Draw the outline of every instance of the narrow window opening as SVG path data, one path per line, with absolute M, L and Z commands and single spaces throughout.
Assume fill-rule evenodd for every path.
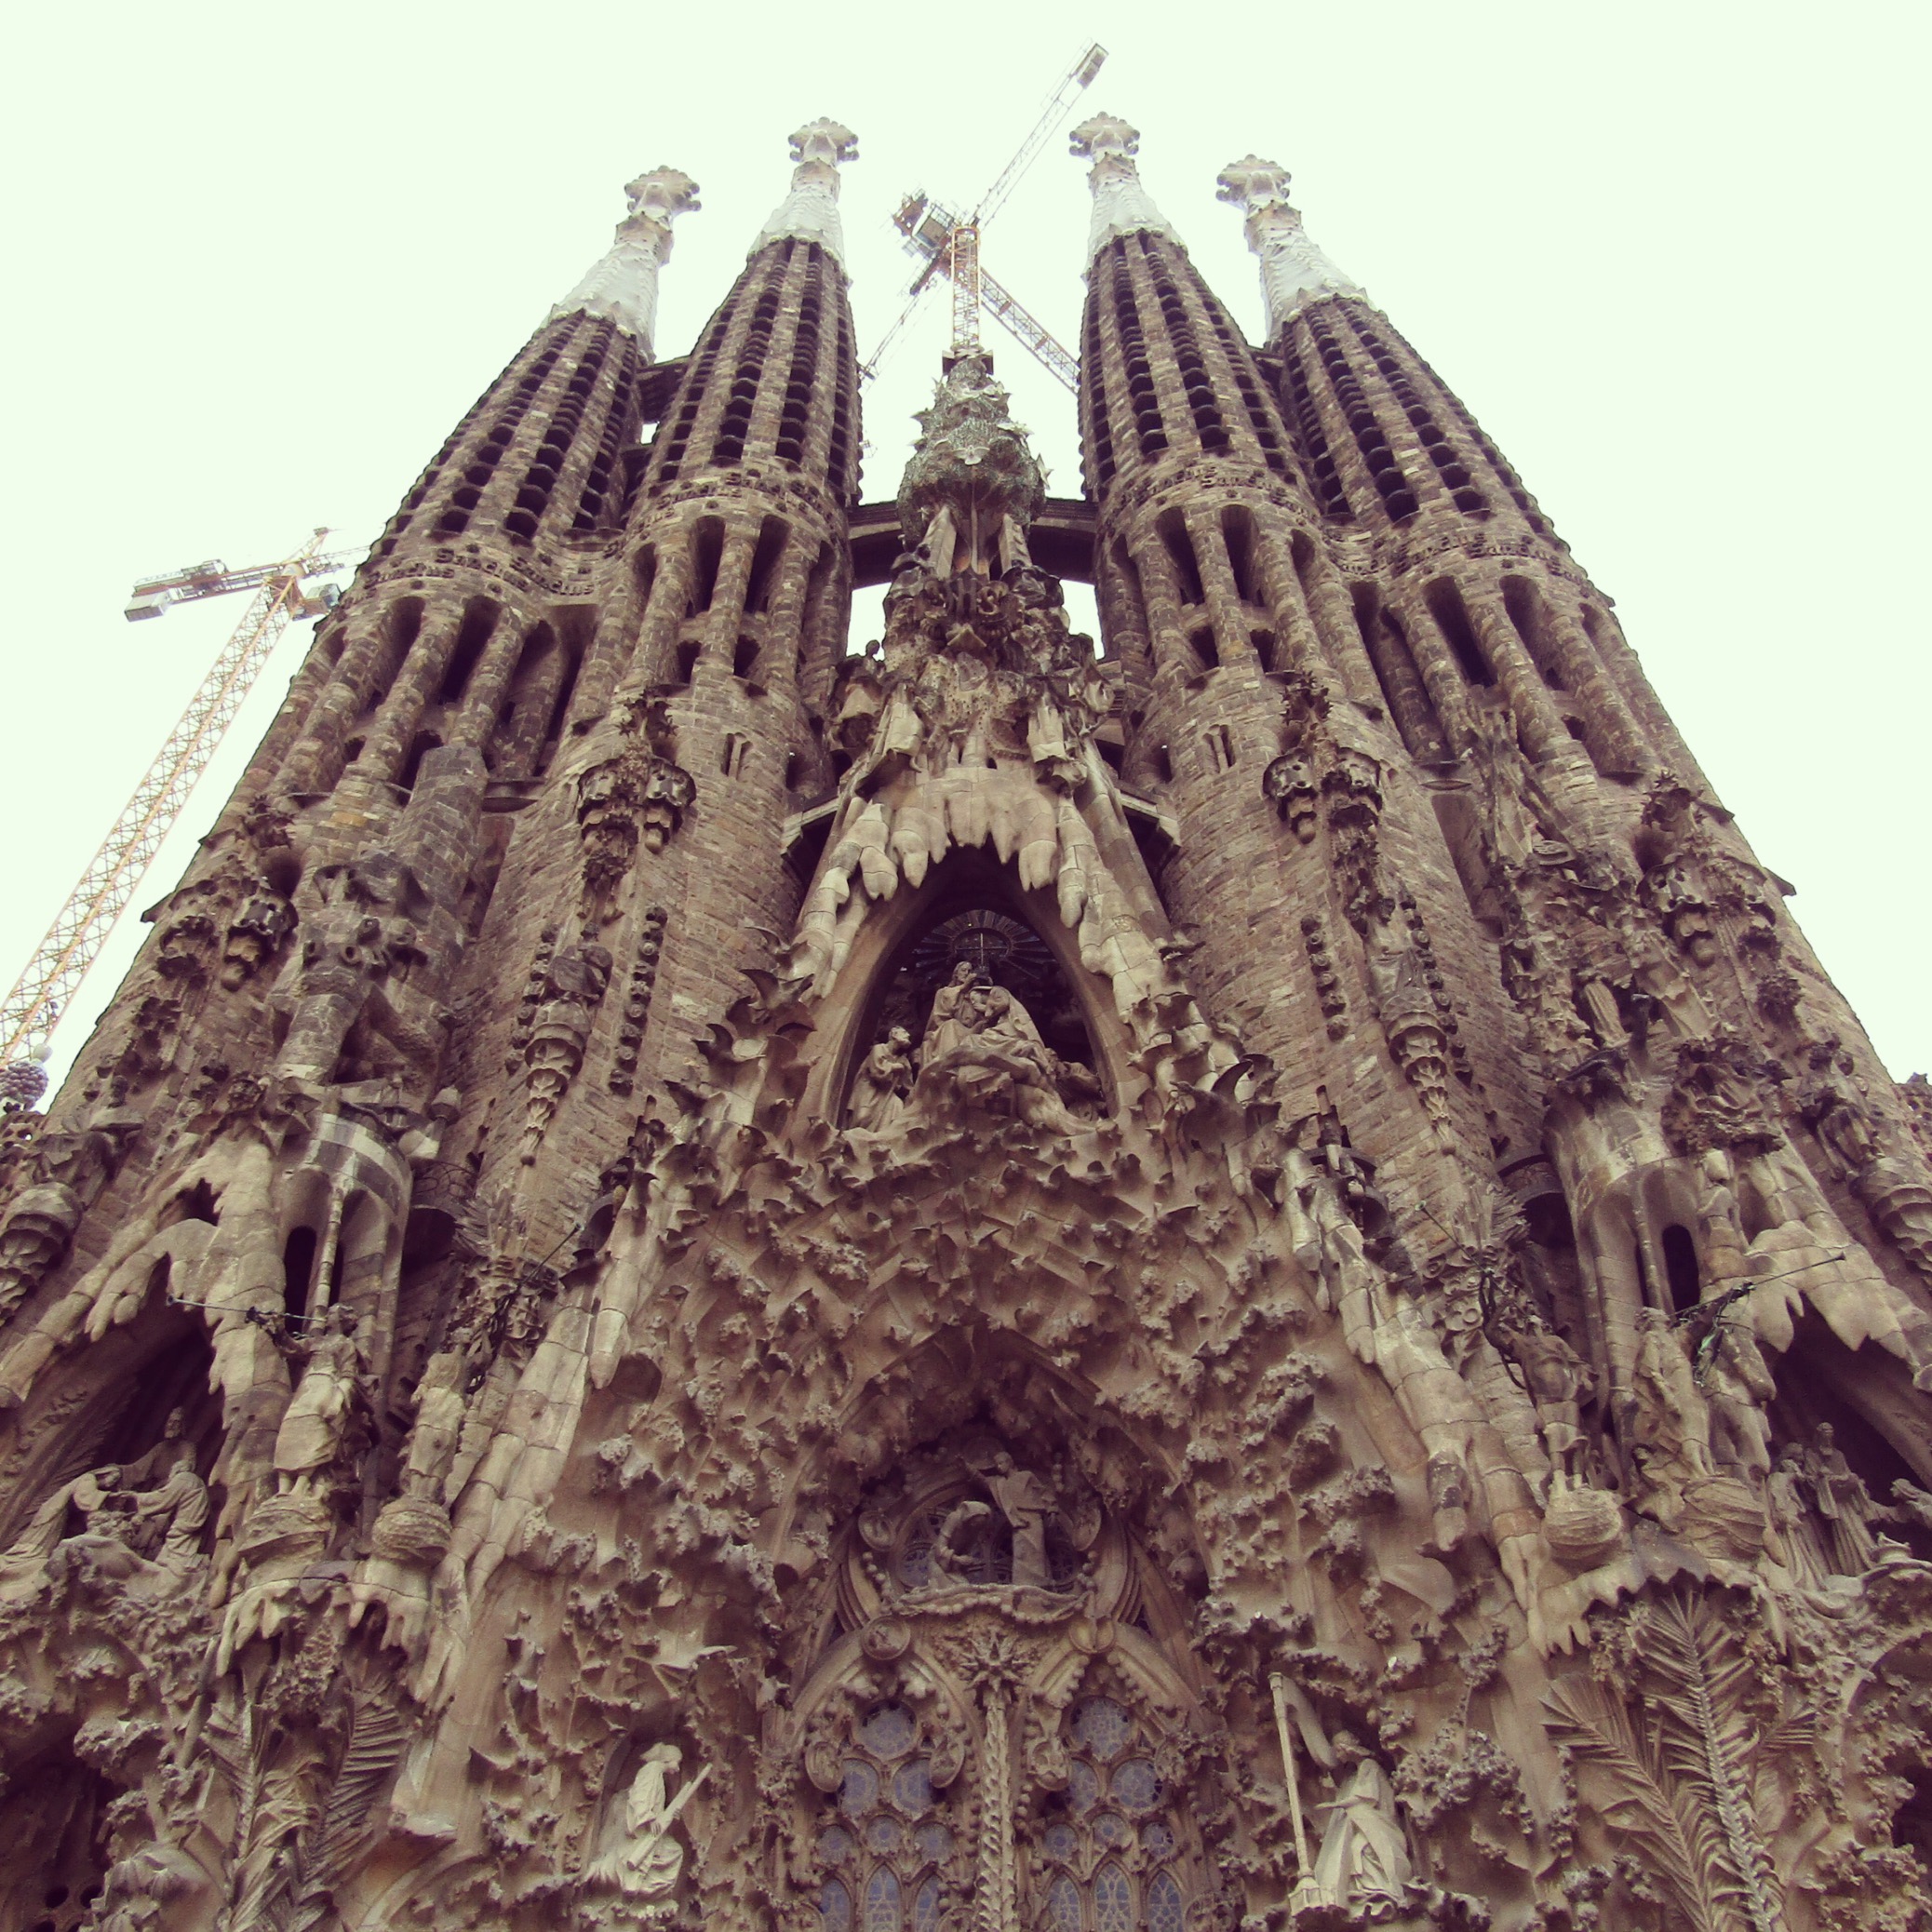
M 1165 744 L 1155 745 L 1152 754 L 1152 761 L 1158 780 L 1164 785 L 1173 783 L 1174 770 L 1170 749 Z
M 1215 771 L 1223 772 L 1232 770 L 1236 763 L 1236 754 L 1230 731 L 1226 725 L 1218 725 L 1212 728 L 1205 735 L 1211 767 Z
M 1562 693 L 1566 688 L 1551 642 L 1541 601 L 1535 588 L 1523 578 L 1506 578 L 1502 585 L 1505 611 L 1548 689 Z
M 487 599 L 472 599 L 467 605 L 436 694 L 437 704 L 455 704 L 463 697 L 470 678 L 497 622 L 500 608 Z
M 691 681 L 701 651 L 701 643 L 697 639 L 681 643 L 678 648 L 676 659 L 677 672 L 676 681 L 680 685 L 689 685 Z
M 800 789 L 803 780 L 803 762 L 798 752 L 791 752 L 786 758 L 783 774 L 783 782 L 787 791 L 795 793 Z
M 428 752 L 440 746 L 442 740 L 435 732 L 422 732 L 413 737 L 405 763 L 396 782 L 400 789 L 406 792 L 412 791 L 416 783 L 422 761 Z
M 733 673 L 738 678 L 747 679 L 751 678 L 758 662 L 759 651 L 758 641 L 751 637 L 741 635 L 737 639 L 733 659 Z
M 1220 663 L 1215 635 L 1211 625 L 1202 625 L 1188 633 L 1187 640 L 1199 666 L 1203 671 L 1218 668 Z
M 284 1280 L 284 1308 L 288 1316 L 299 1320 L 305 1315 L 310 1300 L 318 1243 L 315 1230 L 304 1225 L 291 1230 L 286 1241 L 283 1259 Z
M 694 611 L 701 612 L 710 610 L 715 596 L 723 545 L 723 523 L 718 518 L 706 517 L 698 522 L 694 535 L 694 567 L 692 595 Z
M 744 609 L 747 614 L 760 614 L 768 610 L 773 572 L 788 534 L 788 527 L 782 519 L 768 517 L 763 522 L 750 568 Z
M 1251 643 L 1264 675 L 1274 673 L 1279 667 L 1277 661 L 1278 637 L 1272 629 L 1259 628 L 1251 632 Z
M 1160 519 L 1157 530 L 1174 568 L 1181 602 L 1198 606 L 1205 601 L 1205 594 L 1197 558 L 1186 527 L 1177 512 L 1170 512 Z
M 745 754 L 748 748 L 748 740 L 740 735 L 729 733 L 724 737 L 720 757 L 720 772 L 727 778 L 742 776 Z
M 1701 1298 L 1701 1275 L 1694 1241 L 1686 1228 L 1676 1223 L 1662 1228 L 1661 1245 L 1669 1290 L 1674 1309 L 1681 1312 L 1696 1307 Z
M 1467 681 L 1473 686 L 1487 687 L 1495 685 L 1495 677 L 1477 639 L 1458 588 L 1446 579 L 1438 579 L 1426 588 L 1425 600 Z
M 1253 519 L 1248 511 L 1231 506 L 1223 510 L 1221 521 L 1224 539 L 1238 594 L 1243 602 L 1252 604 L 1260 602 L 1255 584 L 1254 563 L 1254 543 Z

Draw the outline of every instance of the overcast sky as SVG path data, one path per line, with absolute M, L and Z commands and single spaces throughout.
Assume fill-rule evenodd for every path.
M 888 217 L 909 187 L 969 202 L 990 182 L 1088 39 L 1111 50 L 1089 101 L 1142 128 L 1144 179 L 1239 320 L 1259 330 L 1259 295 L 1235 213 L 1214 199 L 1216 171 L 1251 149 L 1290 167 L 1309 228 L 1478 414 L 1618 610 L 1656 684 L 1764 863 L 1799 887 L 1793 909 L 1898 1077 L 1932 1066 L 1932 1009 L 1920 995 L 1927 939 L 1925 503 L 1924 7 L 1281 1 L 1264 7 L 838 5 L 633 6 L 110 4 L 22 11 L 7 114 L 8 450 L 4 467 L 8 718 L 0 789 L 10 868 L 0 907 L 0 982 L 10 983 L 242 610 L 228 598 L 130 627 L 119 614 L 133 578 L 215 555 L 235 567 L 286 555 L 318 522 L 365 545 L 464 409 L 606 243 L 632 174 L 668 162 L 700 181 L 704 210 L 680 221 L 661 302 L 659 354 L 685 351 L 788 181 L 785 134 L 825 113 L 860 134 L 843 197 L 862 350 L 896 314 L 909 272 Z M 1077 340 L 1087 193 L 1057 138 L 986 237 L 986 264 L 1069 346 Z M 866 497 L 890 496 L 946 331 L 935 300 L 866 396 Z M 273 710 L 311 632 L 286 642 L 135 905 L 151 906 L 176 878 Z M 1072 398 L 1003 338 L 998 364 L 1062 494 L 1079 490 Z M 141 936 L 131 915 L 56 1040 L 64 1065 Z

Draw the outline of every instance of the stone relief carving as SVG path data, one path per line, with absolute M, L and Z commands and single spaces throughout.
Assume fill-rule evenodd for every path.
M 625 741 L 623 750 L 584 771 L 576 780 L 576 815 L 582 849 L 582 917 L 587 932 L 593 932 L 617 917 L 621 893 L 640 846 L 652 855 L 664 851 L 695 797 L 695 782 L 676 761 L 676 735 L 662 694 L 648 693 L 632 701 L 619 721 Z

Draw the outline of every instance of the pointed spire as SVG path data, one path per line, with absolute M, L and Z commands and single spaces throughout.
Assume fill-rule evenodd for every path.
M 1258 258 L 1270 341 L 1298 310 L 1312 302 L 1331 295 L 1365 295 L 1361 287 L 1341 272 L 1306 234 L 1301 215 L 1288 201 L 1289 173 L 1275 163 L 1252 154 L 1228 165 L 1217 178 L 1218 198 L 1243 210 L 1249 245 Z
M 1140 181 L 1136 158 L 1140 132 L 1120 117 L 1103 114 L 1093 116 L 1072 131 L 1069 149 L 1075 157 L 1093 162 L 1089 180 L 1094 204 L 1089 239 L 1089 256 L 1095 254 L 1114 236 L 1143 231 L 1164 234 L 1178 241 L 1172 225 L 1155 206 Z
M 550 313 L 551 321 L 578 313 L 610 319 L 634 338 L 647 359 L 651 353 L 657 304 L 659 270 L 671 250 L 671 222 L 678 215 L 699 208 L 697 183 L 678 169 L 661 167 L 638 177 L 625 186 L 630 213 L 616 226 L 612 247 Z
M 749 253 L 754 254 L 777 238 L 793 237 L 815 243 L 843 264 L 843 234 L 838 208 L 839 164 L 857 159 L 857 137 L 848 128 L 830 119 L 821 118 L 798 129 L 789 137 L 791 157 L 796 164 L 791 191 L 761 230 Z

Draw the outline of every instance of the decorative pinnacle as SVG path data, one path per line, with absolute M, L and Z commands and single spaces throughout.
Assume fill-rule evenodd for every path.
M 629 213 L 616 227 L 611 248 L 550 313 L 550 320 L 578 313 L 607 317 L 636 339 L 647 358 L 651 355 L 657 301 L 659 270 L 672 248 L 671 221 L 680 214 L 698 209 L 697 183 L 678 169 L 660 166 L 625 185 Z
M 1278 164 L 1251 154 L 1228 165 L 1217 178 L 1217 198 L 1242 209 L 1249 246 L 1258 257 L 1270 338 L 1278 334 L 1295 314 L 1314 301 L 1335 295 L 1363 296 L 1362 288 L 1342 273 L 1307 235 L 1300 214 L 1287 199 L 1291 175 Z
M 840 123 L 822 117 L 798 128 L 789 138 L 790 155 L 795 165 L 791 192 L 761 230 L 750 251 L 753 255 L 777 238 L 795 237 L 818 244 L 836 260 L 843 261 L 842 228 L 838 211 L 839 165 L 858 159 L 857 137 Z
M 790 156 L 798 164 L 827 163 L 835 166 L 858 159 L 856 135 L 840 124 L 824 117 L 797 129 L 789 138 Z M 821 177 L 834 185 L 838 177 L 834 174 Z
M 1177 240 L 1172 227 L 1154 204 L 1140 181 L 1137 163 L 1139 131 L 1118 116 L 1099 113 L 1078 126 L 1070 136 L 1070 153 L 1077 158 L 1091 160 L 1090 185 L 1095 202 L 1089 237 L 1089 255 L 1096 253 L 1113 237 L 1141 231 L 1162 233 Z
M 1095 161 L 1096 165 L 1107 162 L 1132 163 L 1138 153 L 1139 131 L 1120 117 L 1097 113 L 1073 130 L 1070 136 L 1070 151 L 1075 157 Z M 1127 172 L 1137 172 L 1137 168 L 1130 168 Z
M 631 211 L 625 226 L 650 222 L 665 229 L 665 253 L 669 248 L 669 222 L 680 214 L 699 211 L 698 184 L 681 170 L 661 166 L 630 181 L 624 189 Z

